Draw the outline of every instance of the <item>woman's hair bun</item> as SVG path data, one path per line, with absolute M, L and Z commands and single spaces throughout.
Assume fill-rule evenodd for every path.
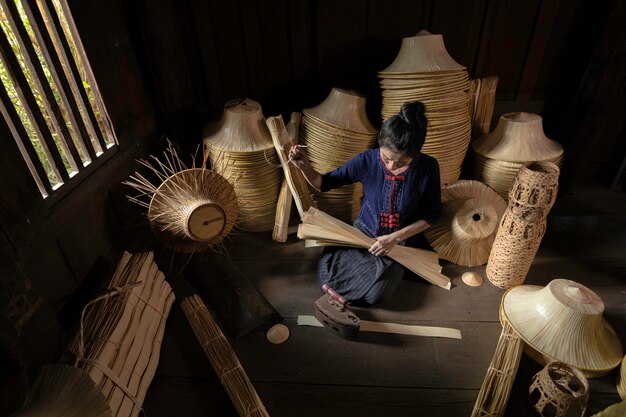
M 402 120 L 408 123 L 421 129 L 426 128 L 427 120 L 425 114 L 425 107 L 423 103 L 419 101 L 410 102 L 404 103 L 401 107 L 399 114 Z

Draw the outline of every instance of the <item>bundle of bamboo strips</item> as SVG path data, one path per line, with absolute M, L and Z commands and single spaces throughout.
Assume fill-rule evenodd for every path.
M 164 332 L 165 322 L 175 298 L 170 286 L 154 261 L 152 252 L 136 254 L 125 252 L 108 286 L 108 292 L 88 303 L 83 310 L 79 332 L 72 341 L 69 348 L 76 356 L 76 366 L 84 371 L 89 375 L 105 396 L 114 416 L 138 416 L 149 385 L 155 373 L 160 353 L 160 347 Z
M 302 216 L 303 223 L 298 226 L 298 238 L 303 239 L 314 240 L 313 245 L 351 246 L 369 249 L 376 240 L 357 229 L 313 207 Z M 449 290 L 451 286 L 451 282 L 449 278 L 441 274 L 441 267 L 438 262 L 438 255 L 434 252 L 397 245 L 386 255 L 433 284 Z
M 498 81 L 498 77 L 494 76 L 488 76 L 476 81 L 478 81 L 478 87 L 476 93 L 475 108 L 474 106 L 472 117 L 472 138 L 476 139 L 485 135 L 489 134 L 491 121 L 493 115 L 495 103 L 495 94 Z
M 504 415 L 506 407 L 519 365 L 524 344 L 522 340 L 506 319 L 502 318 L 502 322 L 503 328 L 497 344 L 495 352 L 482 385 L 471 416 L 474 417 L 500 417 Z
M 258 417 L 269 416 L 262 402 L 233 350 L 209 311 L 198 295 L 192 295 L 182 301 L 181 306 L 196 336 L 212 366 L 229 396 L 239 415 L 243 417 Z
M 292 194 L 289 188 L 287 179 L 285 176 L 282 182 L 277 204 L 276 211 L 275 223 L 272 237 L 273 241 L 281 243 L 286 242 L 288 234 L 288 228 L 290 217 L 291 208 L 293 200 Z

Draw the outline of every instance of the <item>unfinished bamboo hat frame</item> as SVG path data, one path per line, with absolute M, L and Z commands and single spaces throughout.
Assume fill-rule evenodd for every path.
M 566 279 L 555 279 L 546 286 L 522 285 L 511 288 L 505 293 L 502 303 L 504 315 L 516 331 L 532 350 L 530 352 L 532 358 L 542 364 L 552 361 L 559 361 L 580 370 L 589 378 L 595 378 L 606 374 L 619 365 L 623 354 L 623 349 L 621 341 L 611 326 L 602 316 L 604 309 L 604 303 L 594 292 L 582 284 Z
M 206 155 L 215 171 L 229 180 L 233 185 L 241 207 L 237 228 L 249 231 L 268 231 L 274 228 L 276 208 L 282 177 L 279 160 L 277 155 L 259 103 L 253 100 L 233 100 L 226 104 L 221 118 L 205 126 L 203 134 Z
M 547 365 L 533 377 L 529 390 L 529 399 L 535 410 L 541 417 L 583 417 L 586 411 L 589 394 L 589 385 L 586 378 L 580 371 L 561 362 L 552 362 Z

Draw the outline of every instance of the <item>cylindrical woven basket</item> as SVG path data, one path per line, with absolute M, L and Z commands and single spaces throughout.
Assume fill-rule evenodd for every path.
M 509 288 L 523 283 L 543 237 L 546 227 L 546 217 L 555 201 L 558 188 L 559 167 L 549 162 L 535 162 L 524 164 L 518 173 L 510 193 L 508 206 L 503 216 L 487 263 L 486 274 L 489 280 L 495 285 L 501 288 Z
M 552 362 L 546 366 L 533 377 L 529 390 L 529 397 L 534 409 L 541 417 L 582 417 L 586 410 L 589 393 L 589 388 L 587 380 L 583 374 L 577 369 L 560 362 Z

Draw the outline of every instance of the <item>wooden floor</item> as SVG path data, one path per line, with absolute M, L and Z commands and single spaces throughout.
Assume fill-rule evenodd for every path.
M 482 286 L 473 288 L 462 283 L 459 276 L 467 270 L 475 270 L 484 275 L 484 267 L 466 268 L 443 262 L 443 271 L 454 282 L 450 292 L 416 279 L 405 279 L 391 301 L 379 306 L 356 310 L 361 319 L 460 328 L 463 339 L 457 340 L 363 333 L 359 341 L 345 341 L 325 328 L 299 327 L 296 322 L 297 315 L 312 315 L 314 301 L 321 295 L 316 282 L 316 262 L 321 251 L 317 248 L 306 249 L 292 234 L 286 244 L 271 243 L 271 233 L 240 233 L 228 245 L 230 254 L 241 270 L 282 316 L 291 333 L 289 340 L 280 346 L 268 343 L 262 329 L 230 342 L 272 417 L 300 417 L 330 415 L 345 417 L 469 416 L 499 337 L 498 308 L 503 292 L 487 281 Z M 525 284 L 545 285 L 554 278 L 567 278 L 584 284 L 596 292 L 605 302 L 605 317 L 624 341 L 626 337 L 626 194 L 591 185 L 578 187 L 575 194 L 562 195 L 550 214 L 548 229 Z M 235 411 L 195 338 L 177 303 L 194 289 L 179 278 L 173 282 L 178 299 L 170 316 L 162 347 L 160 364 L 144 404 L 146 415 L 150 417 L 171 416 L 237 416 Z M 505 416 L 534 416 L 525 394 L 531 378 L 542 367 L 523 357 Z M 591 391 L 588 416 L 619 400 L 612 374 L 590 382 Z

